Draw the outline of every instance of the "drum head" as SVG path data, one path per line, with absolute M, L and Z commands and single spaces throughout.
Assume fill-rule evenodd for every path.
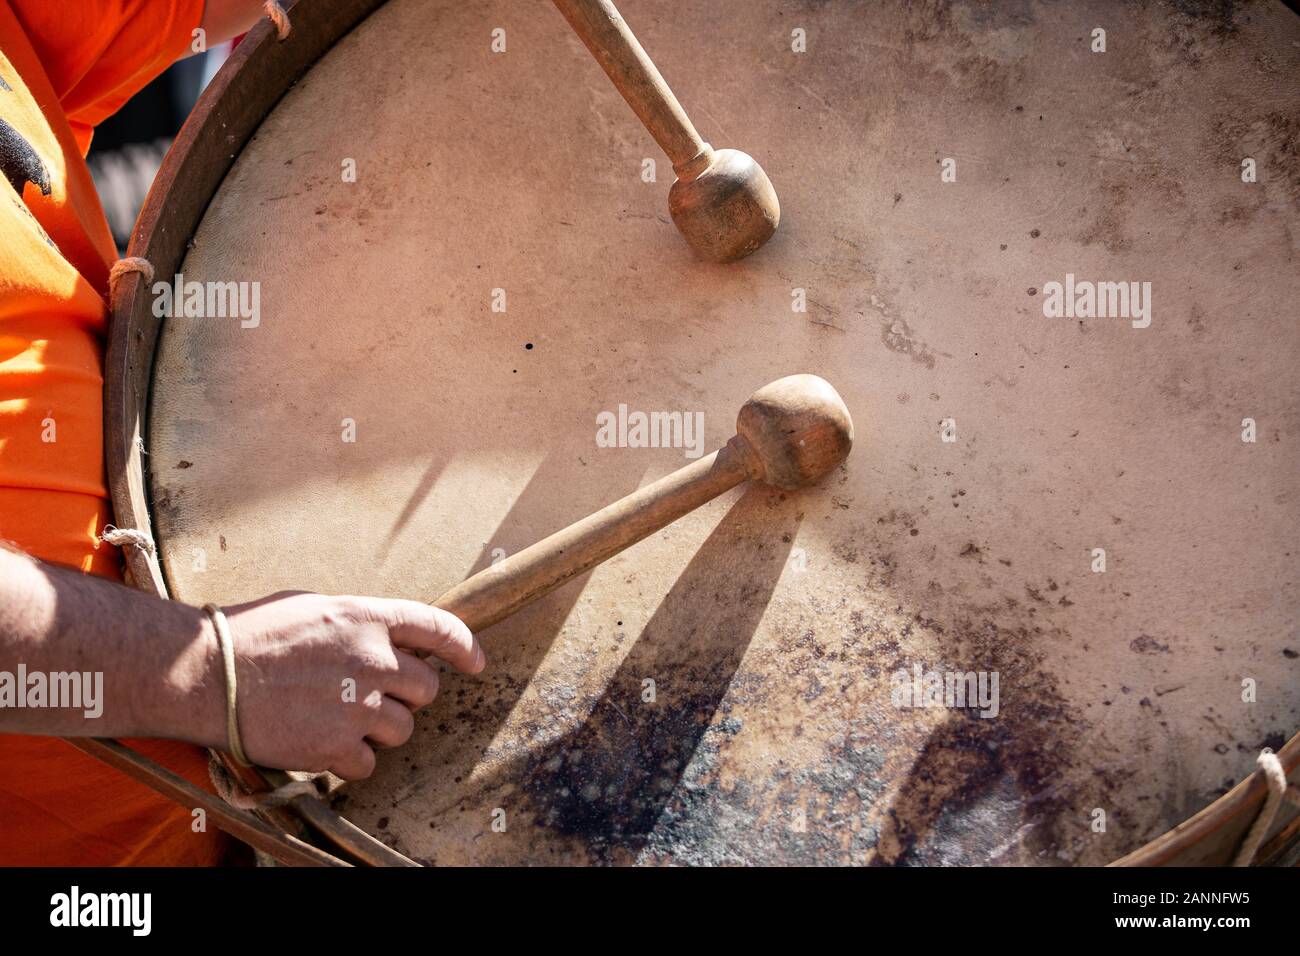
M 1162 9 L 1023 3 L 1007 6 L 625 0 L 623 12 L 708 141 L 751 151 L 772 177 L 784 214 L 777 234 L 757 255 L 724 267 L 695 259 L 667 216 L 671 167 L 550 5 L 394 0 L 363 21 L 290 90 L 239 157 L 209 208 L 181 268 L 186 282 L 260 282 L 257 318 L 168 318 L 158 350 L 147 434 L 154 526 L 173 597 L 229 603 L 288 588 L 433 599 L 466 576 L 726 442 L 746 396 L 780 375 L 814 371 L 835 385 L 855 418 L 857 444 L 846 465 L 815 489 L 787 494 L 753 486 L 724 496 L 482 635 L 490 666 L 478 679 L 449 673 L 407 747 L 383 754 L 374 778 L 339 791 L 341 812 L 404 853 L 432 863 L 1100 863 L 1120 857 L 1206 805 L 1297 729 L 1297 362 L 1297 17 L 1278 5 L 1213 19 Z M 702 443 L 693 447 L 602 447 L 599 415 L 702 412 Z M 1139 283 L 1150 317 L 1045 316 L 1049 283 Z M 994 707 L 906 706 L 916 671 L 998 677 Z M 1092 52 L 1094 25 L 1107 28 L 1107 52 Z

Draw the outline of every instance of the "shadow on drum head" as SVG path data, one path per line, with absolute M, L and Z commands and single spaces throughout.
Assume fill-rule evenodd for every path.
M 446 469 L 446 462 L 439 458 L 434 458 L 428 463 L 415 489 L 411 491 L 400 512 L 394 520 L 384 540 L 377 553 L 377 559 L 383 563 L 419 508 L 423 504 Z
M 420 752 L 422 764 L 438 766 L 438 779 L 467 779 L 535 676 L 580 598 L 591 575 L 587 572 L 511 617 L 481 632 L 490 665 L 484 674 L 470 679 L 444 668 L 440 698 L 417 716 L 417 734 L 410 749 Z M 549 452 L 539 464 L 468 571 L 466 578 L 490 566 L 496 550 L 511 555 L 609 503 L 573 495 L 572 457 L 561 452 Z M 625 455 L 603 461 L 600 468 L 611 499 L 634 491 L 645 465 Z M 399 536 L 406 521 L 418 508 L 443 469 L 431 462 L 417 489 L 412 492 L 389 534 L 390 545 Z M 420 600 L 435 601 L 437 594 L 418 595 Z M 556 488 L 569 488 L 569 494 L 556 495 Z M 421 777 L 420 789 L 430 785 Z
M 802 515 L 794 498 L 754 485 L 729 510 L 683 570 L 581 724 L 559 738 L 498 765 L 464 803 L 489 807 L 510 790 L 511 828 L 496 838 L 518 840 L 538 848 L 552 842 L 536 840 L 536 827 L 547 828 L 580 856 L 568 862 L 629 862 L 666 828 L 672 844 L 689 838 L 674 828 L 697 826 L 692 807 L 717 789 L 706 733 L 728 732 L 725 696 L 787 564 Z M 473 741 L 462 740 L 456 749 L 470 764 L 439 768 L 445 773 L 466 774 L 481 755 L 482 734 L 476 728 Z M 654 702 L 643 700 L 646 679 L 654 680 Z M 427 825 L 437 828 L 436 816 Z
M 520 777 L 535 823 L 581 840 L 593 857 L 615 863 L 623 852 L 636 855 L 659 829 L 698 825 L 690 811 L 718 785 L 710 773 L 709 749 L 702 738 L 712 725 L 727 730 L 725 696 L 785 568 L 800 520 L 794 504 L 765 488 L 751 487 L 717 526 L 667 594 L 580 728 L 534 753 Z M 646 679 L 655 680 L 655 703 L 642 702 Z M 671 842 L 680 843 L 683 835 L 673 833 Z

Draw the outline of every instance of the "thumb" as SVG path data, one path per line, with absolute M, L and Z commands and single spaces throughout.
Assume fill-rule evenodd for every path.
M 399 648 L 426 652 L 448 663 L 466 674 L 476 674 L 483 670 L 487 660 L 481 647 L 466 625 L 450 612 L 415 601 L 398 599 L 366 598 L 360 602 L 367 620 L 386 625 L 391 642 Z

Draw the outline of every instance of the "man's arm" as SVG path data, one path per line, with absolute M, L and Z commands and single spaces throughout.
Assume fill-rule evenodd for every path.
M 27 556 L 0 548 L 0 732 L 68 736 L 148 736 L 173 738 L 225 749 L 225 682 L 218 641 L 206 612 L 177 602 L 161 600 L 118 584 L 35 561 Z M 449 613 L 416 602 L 287 592 L 226 610 L 235 649 L 240 733 L 249 759 L 266 766 L 302 770 L 330 770 L 349 780 L 366 776 L 374 769 L 373 746 L 396 747 L 407 740 L 413 729 L 412 710 L 432 702 L 437 691 L 437 670 L 412 652 L 427 652 L 470 674 L 484 667 L 483 652 L 463 624 Z M 17 683 L 20 665 L 27 676 L 78 673 L 102 674 L 102 702 L 94 702 L 100 716 L 86 717 L 87 707 L 17 707 L 4 695 L 6 680 L 15 693 L 27 694 Z

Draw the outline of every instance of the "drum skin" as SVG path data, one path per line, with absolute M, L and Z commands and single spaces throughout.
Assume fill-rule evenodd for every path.
M 168 318 L 158 344 L 146 440 L 154 531 L 173 598 L 230 603 L 287 588 L 433 599 L 459 580 L 689 461 L 690 448 L 599 447 L 598 415 L 628 410 L 703 412 L 704 452 L 724 444 L 749 393 L 785 373 L 816 372 L 836 386 L 855 420 L 856 447 L 842 468 L 811 490 L 736 489 L 482 635 L 490 666 L 476 679 L 448 672 L 408 746 L 382 754 L 374 777 L 335 790 L 337 809 L 414 860 L 433 863 L 1101 864 L 1129 853 L 1210 804 L 1296 731 L 1300 702 L 1297 569 L 1297 230 L 1300 19 L 1276 4 L 1202 16 L 1196 4 L 1139 9 L 1108 4 L 623 3 L 622 11 L 708 141 L 753 153 L 781 196 L 781 229 L 757 255 L 726 266 L 696 260 L 669 222 L 670 167 L 563 20 L 549 5 L 392 0 L 350 33 L 290 89 L 239 156 L 208 209 L 181 267 L 186 281 L 259 281 L 261 320 Z M 1045 318 L 1044 287 L 1069 273 L 1081 280 L 1151 282 L 1151 320 Z M 999 712 L 895 706 L 895 674 L 913 669 L 999 674 Z M 1107 29 L 1108 52 L 1089 51 L 1094 26 Z M 1257 160 L 1258 182 L 1241 181 L 1244 157 Z M 807 53 L 791 51 L 793 29 L 806 31 Z

